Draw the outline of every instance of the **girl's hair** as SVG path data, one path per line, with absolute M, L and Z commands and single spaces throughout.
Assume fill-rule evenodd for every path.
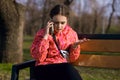
M 49 16 L 50 14 L 50 18 L 53 18 L 54 16 L 59 14 L 67 17 L 69 16 L 69 11 L 68 7 L 62 4 L 59 4 L 57 5 L 51 9 Z

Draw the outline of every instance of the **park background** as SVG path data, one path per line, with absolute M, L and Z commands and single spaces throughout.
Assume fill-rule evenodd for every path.
M 15 64 L 27 61 L 32 59 L 30 55 L 30 47 L 33 40 L 34 36 L 39 29 L 43 27 L 45 27 L 46 23 L 49 19 L 49 10 L 55 5 L 59 3 L 64 3 L 70 10 L 70 22 L 69 22 L 72 28 L 79 34 L 84 34 L 82 33 L 89 34 L 120 34 L 120 1 L 118 0 L 59 0 L 61 1 L 55 0 L 5 0 L 1 0 L 0 3 L 0 64 L 0 80 L 10 80 L 11 74 L 11 69 L 13 64 Z M 103 68 L 83 67 L 77 67 L 75 66 L 79 71 L 84 80 L 119 80 L 120 78 L 120 69 L 109 69 Z M 29 78 L 29 74 L 28 69 L 27 69 L 20 71 L 20 80 L 28 80 Z M 120 53 L 100 53 L 103 55 L 115 55 L 120 56 Z

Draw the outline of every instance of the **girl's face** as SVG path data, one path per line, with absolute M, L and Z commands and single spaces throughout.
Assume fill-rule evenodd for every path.
M 54 27 L 55 32 L 61 32 L 65 27 L 67 23 L 67 17 L 62 15 L 56 15 L 53 17 Z

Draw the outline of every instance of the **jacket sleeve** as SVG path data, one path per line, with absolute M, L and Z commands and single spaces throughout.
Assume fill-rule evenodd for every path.
M 79 45 L 75 48 L 72 47 L 72 46 L 74 43 L 75 42 L 78 40 L 78 37 L 76 33 L 73 35 L 73 42 L 70 46 L 69 50 L 70 56 L 69 55 L 70 62 L 74 62 L 79 58 L 80 54 L 80 45 Z
M 39 62 L 43 62 L 46 58 L 48 52 L 49 44 L 49 40 L 43 39 L 43 35 L 42 37 L 43 33 L 42 32 L 38 32 L 35 37 L 31 47 L 30 49 L 32 57 L 38 61 Z

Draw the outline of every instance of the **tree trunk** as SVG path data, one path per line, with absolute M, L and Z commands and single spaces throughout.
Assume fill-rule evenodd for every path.
M 24 10 L 25 10 L 23 6 L 19 4 L 18 5 L 15 1 L 11 0 L 1 0 L 0 3 L 0 62 L 3 63 L 18 63 L 22 61 L 23 51 L 22 51 L 23 35 L 24 18 Z

